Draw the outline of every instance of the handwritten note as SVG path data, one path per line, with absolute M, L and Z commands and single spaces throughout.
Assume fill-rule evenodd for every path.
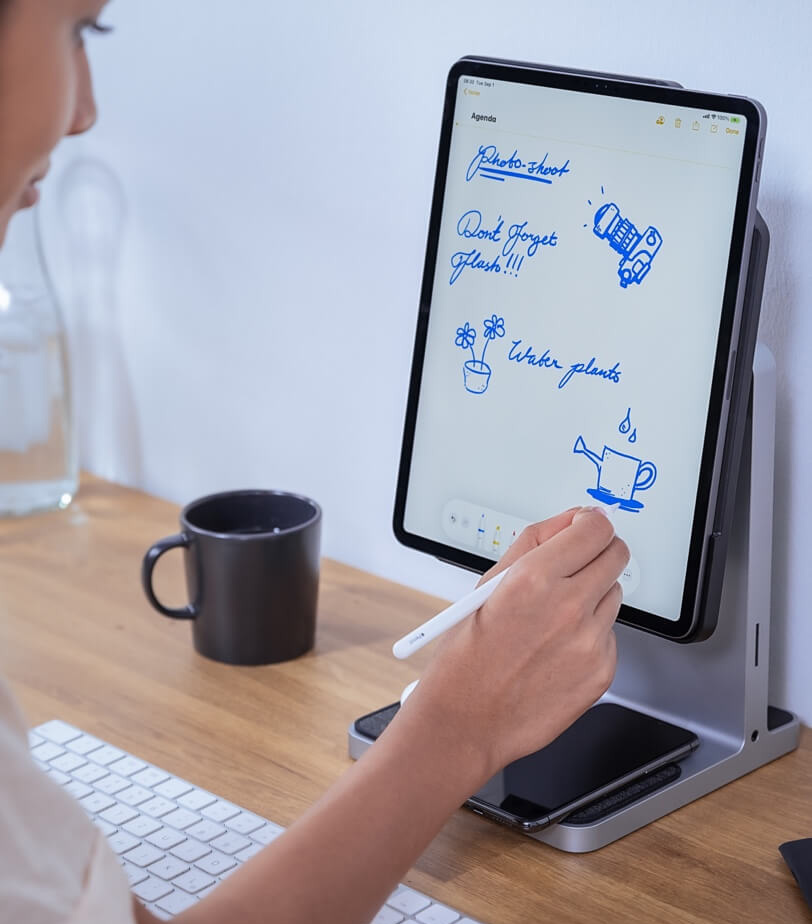
M 540 247 L 556 247 L 559 239 L 556 231 L 541 233 L 529 226 L 528 220 L 514 222 L 506 227 L 502 215 L 498 215 L 494 222 L 484 221 L 482 210 L 470 209 L 461 216 L 457 223 L 457 233 L 462 239 L 501 245 L 496 252 L 487 256 L 478 248 L 456 251 L 451 258 L 451 275 L 448 283 L 452 286 L 466 268 L 478 269 L 490 273 L 503 273 L 517 277 L 525 256 L 534 258 Z
M 551 185 L 555 178 L 564 176 L 571 173 L 570 160 L 566 159 L 563 163 L 554 163 L 549 160 L 549 152 L 545 152 L 542 157 L 524 161 L 516 148 L 510 156 L 503 156 L 495 145 L 480 145 L 468 167 L 465 180 L 469 182 L 477 176 L 502 182 L 510 178 L 524 179 Z
M 593 356 L 585 362 L 562 363 L 547 349 L 539 356 L 531 346 L 522 347 L 523 340 L 519 339 L 513 341 L 508 353 L 508 360 L 531 367 L 560 370 L 564 372 L 558 383 L 558 388 L 562 389 L 571 381 L 574 376 L 596 376 L 610 383 L 619 384 L 622 373 L 619 360 L 610 367 L 603 367 L 597 363 L 597 358 Z

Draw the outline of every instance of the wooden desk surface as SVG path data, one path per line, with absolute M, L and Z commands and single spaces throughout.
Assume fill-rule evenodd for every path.
M 32 725 L 57 716 L 279 823 L 290 824 L 348 766 L 346 728 L 355 717 L 396 700 L 428 655 L 405 664 L 391 658 L 391 641 L 439 609 L 441 601 L 329 560 L 323 562 L 316 651 L 294 662 L 259 668 L 238 668 L 207 661 L 192 651 L 189 624 L 163 618 L 148 607 L 139 585 L 140 560 L 151 541 L 177 531 L 177 508 L 167 502 L 86 477 L 78 500 L 69 511 L 0 522 L 0 668 L 10 680 Z M 812 733 L 805 728 L 799 750 L 593 854 L 567 855 L 460 809 L 403 881 L 490 924 L 568 924 L 809 922 L 812 917 L 776 848 L 780 842 L 812 835 Z M 172 552 L 156 568 L 157 591 L 170 606 L 185 601 L 180 553 Z

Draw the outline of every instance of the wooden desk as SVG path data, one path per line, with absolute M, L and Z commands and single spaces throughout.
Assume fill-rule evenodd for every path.
M 391 642 L 440 608 L 441 601 L 326 559 L 323 565 L 316 651 L 296 661 L 262 668 L 237 668 L 207 661 L 192 651 L 189 625 L 163 618 L 148 607 L 139 585 L 141 555 L 152 541 L 177 530 L 177 508 L 167 502 L 86 477 L 77 503 L 66 512 L 0 522 L 0 668 L 10 679 L 32 725 L 57 716 L 279 823 L 290 824 L 348 765 L 346 730 L 353 718 L 393 701 L 426 659 L 404 664 L 390 657 Z M 782 841 L 812 835 L 812 733 L 805 728 L 799 750 L 592 855 L 567 855 L 460 809 L 404 881 L 490 924 L 569 924 L 811 922 L 812 917 L 776 848 Z M 172 553 L 156 569 L 156 588 L 170 606 L 185 601 L 180 556 Z

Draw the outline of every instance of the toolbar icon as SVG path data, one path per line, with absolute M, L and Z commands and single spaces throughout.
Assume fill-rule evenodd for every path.
M 692 126 L 692 130 L 695 131 L 699 131 L 700 129 L 700 124 L 698 120 L 694 120 Z
M 656 123 L 658 125 L 663 125 L 665 122 L 665 117 L 661 115 L 657 118 Z
M 677 117 L 674 121 L 674 127 L 678 129 L 681 128 L 682 122 L 681 118 Z

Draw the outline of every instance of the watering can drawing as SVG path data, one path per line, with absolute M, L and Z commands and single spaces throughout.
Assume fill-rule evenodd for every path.
M 653 463 L 614 450 L 605 445 L 601 456 L 587 448 L 582 436 L 578 435 L 572 452 L 587 456 L 597 468 L 598 478 L 596 487 L 587 489 L 587 493 L 603 503 L 612 504 L 620 503 L 621 509 L 633 512 L 643 509 L 644 505 L 639 501 L 634 499 L 635 492 L 646 490 L 654 484 L 657 476 L 657 469 Z

